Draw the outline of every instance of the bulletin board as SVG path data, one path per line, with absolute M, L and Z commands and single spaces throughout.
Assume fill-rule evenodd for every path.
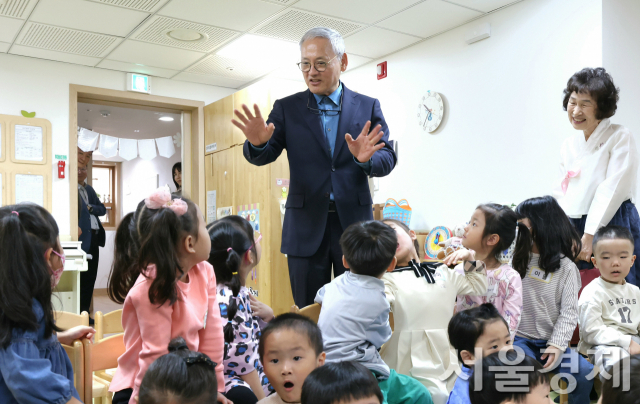
M 0 197 L 0 201 L 4 205 L 28 201 L 39 204 L 49 211 L 52 211 L 52 154 L 52 133 L 50 121 L 40 118 L 28 118 L 20 116 L 0 115 L 0 161 L 2 165 L 0 172 L 2 193 Z

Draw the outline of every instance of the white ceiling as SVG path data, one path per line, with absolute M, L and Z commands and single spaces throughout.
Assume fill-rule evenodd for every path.
M 338 30 L 344 36 L 351 69 L 394 52 L 520 0 L 206 0 L 0 0 L 0 52 L 127 72 L 135 72 L 177 80 L 195 82 L 238 89 L 266 75 L 299 80 L 303 78 L 292 60 L 236 60 L 218 56 L 216 52 L 246 34 L 259 35 L 296 43 L 305 31 L 315 26 L 328 26 Z M 181 42 L 170 38 L 164 33 L 175 28 L 192 29 L 206 34 L 208 39 L 197 42 Z
M 111 106 L 107 106 L 85 103 L 78 103 L 78 126 L 103 134 L 120 138 L 135 139 L 153 139 L 168 136 L 173 136 L 181 132 L 181 114 Z M 121 157 L 105 158 L 96 151 L 93 156 L 95 161 L 125 161 Z M 175 119 L 168 122 L 158 120 L 163 116 L 168 116 Z M 108 112 L 109 116 L 103 117 L 101 112 Z

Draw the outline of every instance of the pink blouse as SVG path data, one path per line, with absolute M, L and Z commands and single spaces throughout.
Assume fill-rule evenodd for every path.
M 136 404 L 135 399 L 139 391 L 140 384 L 150 364 L 159 357 L 168 353 L 168 345 L 171 339 L 180 336 L 184 338 L 190 350 L 205 353 L 217 364 L 216 371 L 219 391 L 224 392 L 223 361 L 224 342 L 220 312 L 216 299 L 217 292 L 215 275 L 212 266 L 205 261 L 198 264 L 189 271 L 189 283 L 178 282 L 178 300 L 171 306 L 167 301 L 160 307 L 156 304 L 151 304 L 148 297 L 149 288 L 155 275 L 155 266 L 149 266 L 147 270 L 148 278 L 141 274 L 125 299 L 122 318 L 126 351 L 118 360 L 118 367 L 109 390 L 115 392 L 132 387 L 133 391 L 129 404 Z
M 508 324 L 510 333 L 513 340 L 519 325 L 523 306 L 522 293 L 522 283 L 520 275 L 509 264 L 504 264 L 495 269 L 487 270 L 488 289 L 486 294 L 482 296 L 458 295 L 457 297 L 456 312 L 476 307 L 484 303 L 492 303 L 500 313 Z

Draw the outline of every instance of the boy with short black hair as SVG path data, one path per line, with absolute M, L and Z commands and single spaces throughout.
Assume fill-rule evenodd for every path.
M 640 355 L 632 355 L 629 359 L 625 359 L 620 366 L 614 365 L 612 369 L 607 369 L 608 373 L 613 376 L 604 380 L 602 384 L 601 394 L 599 399 L 598 404 L 638 404 L 640 395 L 640 384 L 636 381 L 640 379 Z M 615 372 L 619 372 L 617 375 Z
M 630 355 L 640 354 L 640 337 L 638 333 L 640 329 L 640 288 L 625 281 L 635 260 L 633 236 L 627 228 L 612 225 L 603 227 L 596 232 L 593 239 L 593 265 L 600 270 L 601 276 L 590 283 L 584 288 L 579 299 L 579 319 L 580 341 L 578 348 L 581 353 L 589 355 L 592 363 L 603 370 L 613 363 Z
M 356 362 L 335 362 L 315 369 L 306 379 L 303 386 L 301 404 L 381 404 L 384 399 L 375 376 L 364 366 Z
M 382 345 L 389 340 L 392 332 L 389 322 L 390 307 L 384 292 L 385 288 L 384 283 L 381 279 L 385 272 L 395 269 L 396 261 L 397 237 L 395 231 L 389 226 L 379 221 L 368 221 L 349 226 L 342 235 L 340 242 L 342 248 L 344 267 L 350 269 L 318 291 L 315 301 L 322 305 L 318 325 L 322 331 L 327 355 L 327 362 L 337 362 L 350 361 L 359 362 L 375 374 L 385 398 L 384 403 L 421 403 L 428 404 L 432 403 L 430 393 L 420 382 L 406 375 L 400 375 L 386 365 L 378 352 Z
M 276 392 L 258 402 L 262 404 L 300 403 L 303 383 L 309 374 L 315 369 L 324 365 L 325 356 L 321 331 L 313 321 L 303 315 L 291 313 L 285 313 L 274 318 L 262 331 L 258 348 L 259 357 L 263 365 L 265 374 Z

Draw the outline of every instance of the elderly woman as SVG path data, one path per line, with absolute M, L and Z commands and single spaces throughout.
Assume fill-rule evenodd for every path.
M 619 90 L 615 86 L 611 77 L 603 68 L 586 68 L 574 74 L 570 79 L 564 92 L 563 105 L 572 126 L 580 132 L 565 140 L 561 149 L 561 177 L 557 183 L 556 198 L 582 237 L 582 250 L 579 256 L 579 269 L 591 268 L 592 242 L 593 236 L 598 229 L 609 224 L 622 226 L 630 229 L 635 241 L 636 254 L 640 253 L 640 218 L 633 202 L 636 192 L 638 161 L 638 154 L 632 133 L 625 127 L 612 123 L 609 118 L 616 113 Z M 640 275 L 635 272 L 635 263 L 626 279 L 630 283 L 637 285 Z

